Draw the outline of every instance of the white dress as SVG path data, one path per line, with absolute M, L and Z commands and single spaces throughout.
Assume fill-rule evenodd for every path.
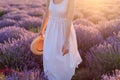
M 48 78 L 48 80 L 71 80 L 71 79 L 75 72 L 75 68 L 79 66 L 78 65 L 82 62 L 82 59 L 80 55 L 79 54 L 77 47 L 77 43 L 75 30 L 73 26 L 73 22 L 70 24 L 72 24 L 71 29 L 70 38 L 69 53 L 63 56 L 62 49 L 63 43 L 65 39 L 64 35 L 65 33 L 65 29 L 68 29 L 66 28 L 67 20 L 65 17 L 61 17 L 60 15 L 64 15 L 66 11 L 67 7 L 68 6 L 66 6 L 69 0 L 64 0 L 60 3 L 58 4 L 54 4 L 53 0 L 50 0 L 49 10 L 50 12 L 49 20 L 46 28 L 45 35 L 44 43 L 43 54 L 43 62 L 44 72 L 45 74 Z

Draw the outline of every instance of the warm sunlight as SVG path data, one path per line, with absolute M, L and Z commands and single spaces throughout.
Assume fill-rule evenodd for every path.
M 102 21 L 107 19 L 104 18 L 106 17 L 112 19 L 110 18 L 114 18 L 118 16 L 120 14 L 115 14 L 118 13 L 119 9 L 119 5 L 116 4 L 120 3 L 120 1 L 119 0 L 115 0 L 113 3 L 113 0 L 80 0 L 82 1 L 77 0 L 76 2 L 76 6 L 75 10 L 77 14 L 78 12 L 81 17 L 84 16 L 81 14 L 84 14 L 85 18 L 86 16 L 88 20 L 91 20 L 91 17 L 93 22 L 94 20 L 96 24 L 96 20 L 102 20 Z M 110 16 L 108 16 L 109 13 Z M 104 15 L 105 17 L 103 17 Z

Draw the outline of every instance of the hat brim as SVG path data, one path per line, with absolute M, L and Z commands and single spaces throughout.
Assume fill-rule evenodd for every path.
M 44 41 L 44 37 L 39 36 L 35 38 L 32 42 L 30 46 L 31 51 L 36 55 L 42 55 L 43 53 L 43 49 Z

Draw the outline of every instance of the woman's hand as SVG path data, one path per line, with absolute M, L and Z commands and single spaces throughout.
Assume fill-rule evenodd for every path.
M 44 31 L 41 31 L 37 34 L 40 34 L 38 35 L 44 37 Z
M 63 55 L 64 57 L 64 55 L 69 53 L 69 42 L 65 42 L 67 43 L 64 43 L 62 49 Z

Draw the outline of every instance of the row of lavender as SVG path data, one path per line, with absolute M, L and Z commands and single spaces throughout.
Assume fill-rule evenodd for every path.
M 119 17 L 112 18 L 108 18 L 104 17 L 106 12 L 105 11 L 102 17 L 99 15 L 89 18 L 88 17 L 87 15 L 88 10 L 83 8 L 84 9 L 80 9 L 80 13 L 79 11 L 75 13 L 74 20 L 74 25 L 76 32 L 77 35 L 78 49 L 84 61 L 79 67 L 84 66 L 84 68 L 79 68 L 73 78 L 73 80 L 91 80 L 94 78 L 96 79 L 101 78 L 102 75 L 107 73 L 111 73 L 112 70 L 119 69 L 120 67 L 119 63 L 120 57 L 120 22 L 119 15 L 117 15 Z M 32 69 L 36 69 L 43 70 L 42 64 L 42 56 L 37 56 L 32 54 L 30 50 L 30 44 L 33 39 L 37 36 L 38 36 L 37 32 L 39 31 L 43 18 L 43 16 L 45 8 L 45 4 L 36 5 L 24 4 L 1 4 L 0 9 L 0 69 L 9 68 L 11 68 L 19 71 L 23 71 L 27 70 L 28 71 Z M 109 17 L 114 13 L 115 16 L 117 13 L 115 14 L 114 11 L 113 11 L 107 15 Z M 108 10 L 103 10 L 110 12 L 110 10 L 106 9 Z M 103 20 L 103 16 L 104 18 L 106 20 Z M 86 12 L 87 14 L 85 14 L 85 10 Z M 92 16 L 93 12 L 91 12 Z M 41 79 L 42 80 L 42 77 L 40 77 Z M 11 77 L 14 78 L 16 77 Z
M 37 36 L 38 36 L 37 32 L 39 31 L 42 21 L 44 9 L 44 4 L 39 5 L 27 4 L 1 4 L 0 9 L 0 70 L 9 69 L 11 70 L 5 72 L 3 71 L 5 75 L 4 78 L 7 80 L 29 80 L 33 79 L 38 80 L 45 80 L 46 77 L 45 76 L 43 72 L 42 61 L 42 56 L 37 56 L 33 54 L 30 50 L 30 44 L 33 39 Z M 41 7 L 42 5 L 42 9 Z

